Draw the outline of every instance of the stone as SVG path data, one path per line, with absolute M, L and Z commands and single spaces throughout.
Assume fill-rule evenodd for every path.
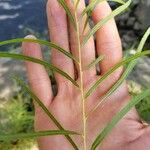
M 134 26 L 134 30 L 140 30 L 141 28 L 141 24 L 139 22 L 135 22 Z
M 128 19 L 127 22 L 127 26 L 131 26 L 134 25 L 136 19 L 134 18 L 136 17 L 132 17 Z
M 150 67 L 149 69 L 150 64 L 150 60 L 148 56 L 144 56 L 144 57 L 139 59 L 137 64 L 133 71 L 132 72 L 128 79 L 133 81 L 141 85 L 141 86 L 146 88 L 150 86 Z
M 9 59 L 4 58 L 0 58 L 0 69 L 1 67 L 0 72 L 0 98 L 6 98 L 6 99 L 11 96 L 15 91 L 16 93 L 16 88 L 14 88 L 14 83 L 12 77 L 13 75 L 17 75 L 21 77 L 21 78 L 25 78 L 26 74 L 25 76 L 25 69 L 24 64 L 20 61 Z M 15 50 L 15 52 L 19 51 L 19 49 L 17 50 Z

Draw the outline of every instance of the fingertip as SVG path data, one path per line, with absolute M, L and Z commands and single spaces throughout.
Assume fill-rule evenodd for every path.
M 102 19 L 108 16 L 112 11 L 111 7 L 110 6 L 107 1 L 104 1 L 98 4 L 97 5 L 93 11 L 92 14 L 92 18 L 94 22 L 98 22 Z
M 37 39 L 34 35 L 28 35 L 24 37 L 24 39 Z M 24 41 L 24 42 L 22 42 L 22 46 L 24 46 L 26 43 L 29 43 L 29 42 L 26 42 Z M 31 42 L 30 42 L 31 43 Z
M 32 56 L 41 57 L 41 49 L 39 44 L 38 43 L 27 41 L 29 42 L 25 41 L 22 43 L 23 54 L 27 55 L 28 56 Z M 23 39 L 38 39 L 33 35 L 28 35 Z

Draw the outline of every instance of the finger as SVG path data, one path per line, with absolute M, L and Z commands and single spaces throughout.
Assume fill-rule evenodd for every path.
M 122 56 L 122 49 L 121 42 L 116 25 L 114 19 L 112 19 L 96 32 L 96 46 L 98 55 L 105 55 L 105 58 L 102 62 L 101 60 L 100 66 L 101 72 L 102 74 L 106 73 L 109 69 L 121 60 Z M 110 7 L 108 3 L 106 2 L 100 2 L 93 11 L 92 16 L 92 18 L 95 24 L 96 24 L 101 20 L 107 16 L 112 12 Z
M 69 51 L 68 33 L 67 26 L 67 20 L 65 12 L 61 6 L 60 6 L 56 0 L 48 0 L 47 5 L 47 10 L 48 24 L 50 33 L 50 37 L 51 41 L 55 43 L 65 49 Z M 74 68 L 73 61 L 69 58 L 63 54 L 54 49 L 52 49 L 52 63 L 59 68 L 67 73 L 73 78 L 74 78 Z M 58 87 L 63 84 L 68 82 L 68 80 L 67 80 L 59 74 L 56 74 L 56 78 L 58 85 Z
M 53 94 L 52 95 L 51 83 L 48 75 L 44 67 L 41 65 L 31 62 L 26 62 L 27 76 L 28 76 L 29 82 L 33 91 L 43 103 L 47 106 L 49 105 L 52 100 Z M 42 54 L 41 49 L 39 44 L 34 43 L 30 43 L 24 42 L 22 45 L 23 50 L 23 54 L 27 56 L 36 57 L 34 58 L 42 59 Z M 33 36 L 27 36 L 26 38 L 36 38 Z
M 92 36 L 87 43 L 82 47 L 81 48 L 80 50 L 81 52 L 82 68 L 84 68 L 90 64 L 95 58 L 95 51 L 94 40 Z M 78 58 L 79 58 L 79 43 L 77 39 L 77 33 L 71 23 L 72 22 L 69 22 L 69 26 L 70 26 L 69 30 L 70 36 L 70 45 L 72 53 Z M 82 19 L 81 16 L 81 14 L 85 7 L 85 2 L 84 0 L 80 0 L 77 11 L 77 15 L 79 27 L 80 40 L 80 44 L 82 40 L 84 35 L 82 34 L 83 32 L 84 25 L 86 18 L 86 16 L 85 15 Z M 84 71 L 85 77 L 90 79 L 91 76 L 96 75 L 96 69 L 95 67 L 88 70 L 89 71 Z M 71 1 L 72 0 L 66 0 L 66 2 L 72 12 L 73 15 L 74 13 L 74 7 Z M 85 31 L 85 34 L 89 29 L 89 25 L 88 25 Z M 79 73 L 79 68 L 77 64 L 76 66 Z M 81 47 L 81 44 L 80 45 Z

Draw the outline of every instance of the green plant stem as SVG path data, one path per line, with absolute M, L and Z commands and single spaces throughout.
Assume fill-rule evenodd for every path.
M 82 57 L 80 38 L 80 32 L 79 23 L 76 10 L 75 11 L 75 18 L 77 30 L 77 40 L 78 44 L 79 58 L 79 64 L 80 80 L 80 89 L 81 93 L 82 107 L 82 111 L 83 127 L 83 134 L 82 132 L 83 140 L 83 150 L 84 150 L 88 149 L 86 147 L 86 119 L 85 104 L 84 92 L 83 81 L 83 76 L 82 61 Z
M 77 10 L 80 0 L 76 0 L 75 5 L 75 10 Z

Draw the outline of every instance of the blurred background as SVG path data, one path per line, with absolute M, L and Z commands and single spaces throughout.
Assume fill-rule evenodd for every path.
M 25 70 L 23 63 L 9 59 L 0 59 L 0 134 L 9 133 L 29 132 L 33 130 L 33 121 L 34 111 L 31 98 L 26 94 L 16 82 L 12 80 L 11 76 L 14 74 L 18 75 L 25 79 L 26 79 Z M 28 34 L 32 34 L 36 35 L 40 39 L 44 39 L 48 40 L 48 34 L 46 16 L 45 10 L 46 4 L 46 0 L 24 0 L 26 1 L 18 0 L 0 0 L 0 41 L 6 40 L 14 38 L 22 38 Z M 131 7 L 125 12 L 116 18 L 117 24 L 122 41 L 123 45 L 124 53 L 135 53 L 136 48 L 139 41 L 146 30 L 150 25 L 150 19 L 149 15 L 150 11 L 150 0 L 133 0 Z M 141 91 L 150 86 L 150 58 L 146 56 L 141 59 L 128 79 L 128 84 L 131 94 L 135 95 L 140 93 Z M 22 150 L 37 149 L 35 140 L 16 140 L 18 141 L 4 142 L 0 142 L 0 150 Z M 140 103 L 136 107 L 143 121 L 150 122 L 150 101 L 148 101 L 150 98 L 147 98 Z M 19 52 L 21 51 L 20 44 L 18 44 L 0 47 L 0 51 Z M 150 48 L 150 38 L 145 46 L 145 50 Z M 110 2 L 112 9 L 115 9 L 118 5 Z M 42 47 L 47 51 L 44 53 L 50 53 L 47 47 Z

